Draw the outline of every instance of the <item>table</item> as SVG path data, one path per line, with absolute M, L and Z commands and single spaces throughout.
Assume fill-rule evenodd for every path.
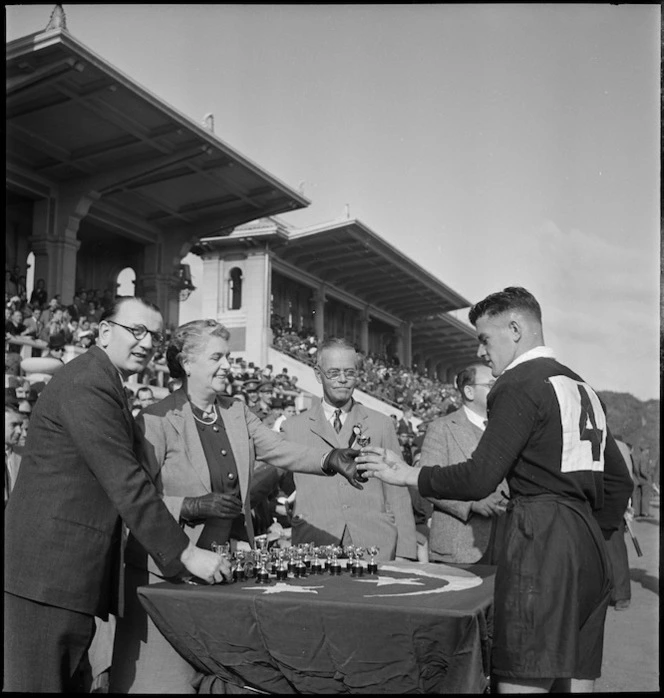
M 435 693 L 484 692 L 488 682 L 493 613 L 494 566 L 429 564 L 400 561 L 379 564 L 378 576 L 352 577 L 349 571 L 337 577 L 323 574 L 260 585 L 253 580 L 213 586 L 163 583 L 138 587 L 139 599 L 165 638 L 201 672 L 237 686 L 249 686 L 262 692 L 280 694 L 313 693 Z

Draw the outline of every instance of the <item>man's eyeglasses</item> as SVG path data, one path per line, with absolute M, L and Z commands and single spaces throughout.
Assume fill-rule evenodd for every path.
M 144 325 L 138 325 L 134 327 L 129 327 L 111 320 L 106 320 L 109 324 L 113 324 L 122 327 L 128 331 L 138 340 L 142 340 L 149 333 L 152 337 L 153 343 L 156 345 L 161 345 L 164 343 L 165 339 L 164 335 L 160 332 L 155 332 L 148 330 Z
M 343 373 L 347 379 L 353 380 L 359 376 L 359 372 L 355 369 L 330 369 L 328 372 L 324 371 L 319 367 L 317 367 L 321 374 L 323 374 L 327 379 L 331 380 L 335 380 L 341 377 Z

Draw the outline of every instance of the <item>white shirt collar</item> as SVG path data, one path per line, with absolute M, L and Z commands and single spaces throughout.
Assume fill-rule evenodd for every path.
M 333 422 L 334 416 L 336 409 L 341 409 L 340 419 L 342 423 L 344 422 L 346 417 L 348 413 L 351 409 L 353 404 L 353 399 L 349 400 L 347 404 L 340 408 L 337 408 L 329 404 L 322 398 L 321 402 L 325 417 L 328 421 Z
M 483 418 L 479 415 L 470 409 L 466 405 L 462 405 L 463 409 L 467 417 L 470 422 L 484 431 L 486 427 L 485 424 L 486 418 Z
M 555 355 L 552 348 L 540 345 L 525 352 L 512 361 L 504 370 L 503 373 L 506 371 L 511 369 L 518 365 L 527 361 L 539 358 L 548 358 L 555 359 Z

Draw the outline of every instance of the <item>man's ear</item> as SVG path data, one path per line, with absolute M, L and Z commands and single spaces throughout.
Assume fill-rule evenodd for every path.
M 105 322 L 100 322 L 98 330 L 98 336 L 100 345 L 104 348 L 107 347 L 110 341 L 110 337 L 109 335 L 111 328 L 109 324 Z
M 508 325 L 508 329 L 512 338 L 515 343 L 518 343 L 521 339 L 523 335 L 523 326 L 521 321 L 519 317 L 515 317 L 513 316 Z
M 314 368 L 314 372 L 316 379 L 319 384 L 322 384 L 322 380 L 320 375 L 320 371 L 316 365 Z

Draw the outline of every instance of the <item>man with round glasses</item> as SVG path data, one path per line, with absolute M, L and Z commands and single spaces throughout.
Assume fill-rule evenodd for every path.
M 100 318 L 98 344 L 63 366 L 45 387 L 34 407 L 19 476 L 5 512 L 5 585 L 4 690 L 12 692 L 81 692 L 80 666 L 95 633 L 95 615 L 105 621 L 110 613 L 122 615 L 123 521 L 157 563 L 166 577 L 193 576 L 214 584 L 231 572 L 215 553 L 195 547 L 171 515 L 134 452 L 134 424 L 122 382 L 145 368 L 161 338 L 163 319 L 157 306 L 135 297 L 120 297 Z
M 467 564 L 481 562 L 495 565 L 494 542 L 498 543 L 503 528 L 498 526 L 499 518 L 506 511 L 508 487 L 504 479 L 496 490 L 484 498 L 474 501 L 462 501 L 451 499 L 429 499 L 434 504 L 429 535 L 429 554 L 431 562 Z M 487 419 L 487 397 L 495 382 L 490 367 L 482 362 L 477 362 L 461 370 L 456 377 L 456 386 L 461 396 L 462 406 L 450 414 L 432 421 L 427 429 L 418 466 L 440 465 L 444 467 L 470 458 L 484 432 Z
M 364 547 L 375 545 L 381 548 L 377 559 L 388 560 L 398 557 L 417 559 L 416 529 L 409 492 L 373 479 L 364 485 L 364 490 L 360 492 L 338 478 L 322 478 L 302 473 L 293 473 L 296 495 L 292 521 L 292 544 L 313 542 L 318 545 L 354 545 Z M 323 400 L 316 400 L 310 409 L 285 421 L 282 426 L 283 435 L 289 440 L 309 446 L 358 447 L 365 438 L 373 445 L 399 450 L 399 443 L 390 418 L 357 402 L 352 396 L 359 382 L 360 357 L 351 343 L 341 338 L 330 338 L 318 347 L 315 375 L 323 390 Z

